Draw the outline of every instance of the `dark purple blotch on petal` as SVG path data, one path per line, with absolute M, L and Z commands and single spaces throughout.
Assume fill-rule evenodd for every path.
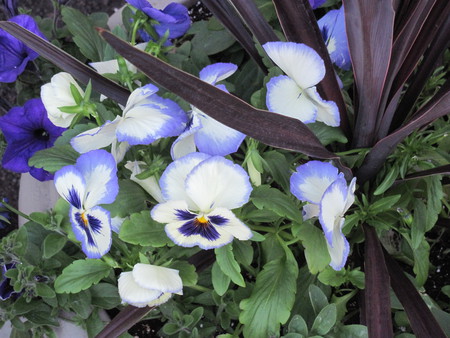
M 220 235 L 217 231 L 212 223 L 208 220 L 205 222 L 201 221 L 197 218 L 193 218 L 195 219 L 190 220 L 185 223 L 179 228 L 179 232 L 185 236 L 199 235 L 204 238 L 210 241 L 213 241 L 219 239 Z
M 69 196 L 64 197 L 66 198 L 66 199 L 70 204 L 78 209 L 82 208 L 81 207 L 81 202 L 80 197 L 77 192 L 73 185 L 69 192 Z
M 84 213 L 77 212 L 75 215 L 75 218 L 78 225 L 85 233 L 87 238 L 88 243 L 93 246 L 97 245 L 96 244 L 94 239 L 93 239 L 91 231 L 96 232 L 94 233 L 99 233 L 101 232 L 102 224 L 100 220 L 91 215 Z

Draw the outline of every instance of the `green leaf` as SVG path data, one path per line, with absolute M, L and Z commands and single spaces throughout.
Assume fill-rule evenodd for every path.
M 329 304 L 320 311 L 314 322 L 312 326 L 311 331 L 318 334 L 322 336 L 328 333 L 335 324 L 336 320 L 337 312 L 335 304 Z
M 111 217 L 126 217 L 131 214 L 140 212 L 146 208 L 145 200 L 147 199 L 147 194 L 139 185 L 134 182 L 130 180 L 119 180 L 119 192 L 115 200 L 112 204 L 101 205 L 111 213 Z
M 330 262 L 330 258 L 326 244 L 326 240 L 322 231 L 318 228 L 308 222 L 304 222 L 300 227 L 298 237 L 302 240 L 302 244 L 305 249 L 305 256 L 309 269 L 312 274 L 315 274 L 325 269 Z
M 444 197 L 442 188 L 441 183 L 441 176 L 437 175 L 437 176 L 428 177 L 424 178 L 427 184 L 427 193 L 426 191 L 427 200 L 426 231 L 429 231 L 435 224 L 439 214 L 442 209 L 442 201 L 441 201 Z
M 119 238 L 124 241 L 131 244 L 137 244 L 143 246 L 163 247 L 164 246 L 171 242 L 164 230 L 164 225 L 157 222 L 152 219 L 148 210 L 144 210 L 139 213 L 132 214 L 129 220 L 124 221 L 120 229 Z
M 298 207 L 293 200 L 279 190 L 265 185 L 261 185 L 253 190 L 251 195 L 251 199 L 254 205 L 259 209 L 266 209 L 270 210 L 274 212 L 278 215 L 282 217 L 288 218 L 294 221 L 302 219 L 302 215 Z
M 289 323 L 288 328 L 288 332 L 291 333 L 296 333 L 301 334 L 306 337 L 308 336 L 308 329 L 307 325 L 305 321 L 301 316 L 297 314 L 298 315 L 294 315 Z
M 50 224 L 50 217 L 49 213 L 38 212 L 34 212 L 29 215 L 31 220 L 35 222 L 40 224 L 45 227 L 46 226 Z
M 246 241 L 233 241 L 232 244 L 233 244 L 233 248 L 234 256 L 237 262 L 245 266 L 250 266 L 253 260 L 253 248 L 250 242 Z
M 421 200 L 417 199 L 414 202 L 414 213 L 413 222 L 411 228 L 411 245 L 413 250 L 417 250 L 424 238 L 427 224 L 426 215 L 427 217 L 427 212 L 425 204 Z
M 398 177 L 399 173 L 399 167 L 395 164 L 392 168 L 391 167 L 383 180 L 378 186 L 374 192 L 373 194 L 377 196 L 382 194 L 391 187 L 397 177 Z
M 212 55 L 222 51 L 234 44 L 235 40 L 228 31 L 221 27 L 220 30 L 210 30 L 208 26 L 210 25 L 208 21 L 204 20 L 193 23 L 187 34 L 195 34 L 194 38 L 191 40 L 192 44 L 194 50 L 202 51 L 205 55 Z
M 67 26 L 73 37 L 74 42 L 79 48 L 82 54 L 90 60 L 95 62 L 98 61 L 103 61 L 103 54 L 106 44 L 104 40 L 102 39 L 94 28 L 95 22 L 92 21 L 86 16 L 76 9 L 69 7 L 63 7 L 61 12 L 63 21 Z
M 354 324 L 355 325 L 350 325 L 340 326 L 337 331 L 335 336 L 337 337 L 354 338 L 364 338 L 368 337 L 368 331 L 366 326 L 362 325 Z
M 118 292 L 117 286 L 107 283 L 100 283 L 92 286 L 89 290 L 91 294 L 91 301 L 92 305 L 99 307 L 103 309 L 112 309 L 116 307 L 121 303 L 121 299 Z
M 169 267 L 173 269 L 179 270 L 179 274 L 184 286 L 193 286 L 197 285 L 198 279 L 198 277 L 195 266 L 184 261 L 174 261 Z
M 430 246 L 427 241 L 423 239 L 418 248 L 413 250 L 414 260 L 414 265 L 413 270 L 416 275 L 416 281 L 418 286 L 423 286 L 428 278 L 429 266 L 430 262 L 429 261 Z
M 29 165 L 39 168 L 42 168 L 50 172 L 55 172 L 65 166 L 74 164 L 79 156 L 79 153 L 74 150 L 70 145 L 65 145 L 61 146 L 56 146 L 38 151 L 32 156 L 28 162 Z
M 229 244 L 215 249 L 216 259 L 219 266 L 223 273 L 229 277 L 234 283 L 242 287 L 245 287 L 245 282 L 241 274 L 241 270 L 239 265 L 234 257 L 233 248 L 232 244 Z
M 77 293 L 73 293 L 69 295 L 69 305 L 72 310 L 79 316 L 83 319 L 87 319 L 91 313 L 92 311 L 91 300 L 91 296 L 90 292 L 86 290 L 87 291 L 82 291 Z
M 223 273 L 219 266 L 217 262 L 214 262 L 211 272 L 212 283 L 215 291 L 219 296 L 223 296 L 226 292 L 228 289 L 231 280 L 228 276 Z
M 280 324 L 284 324 L 289 319 L 291 310 L 295 300 L 296 286 L 296 281 L 298 274 L 298 267 L 295 259 L 289 249 L 285 249 L 286 256 L 271 261 L 264 265 L 263 270 L 257 275 L 255 286 L 250 297 L 241 301 L 239 306 L 242 310 L 239 317 L 239 321 L 244 325 L 244 336 L 253 337 L 266 337 L 279 331 Z
M 322 290 L 317 286 L 313 284 L 311 284 L 308 288 L 308 293 L 309 297 L 315 316 L 317 316 L 321 310 L 327 306 L 328 304 L 328 300 L 326 296 Z
M 52 233 L 48 235 L 47 235 L 43 243 L 43 258 L 48 259 L 52 257 L 63 249 L 67 241 L 66 237 L 63 236 L 57 233 Z
M 320 122 L 316 122 L 307 125 L 313 132 L 321 142 L 324 147 L 334 142 L 347 143 L 348 141 L 341 129 L 336 127 L 332 127 Z
M 87 259 L 83 260 L 79 260 L 75 261 L 70 265 L 65 268 L 60 276 L 55 279 L 55 291 L 58 293 L 77 293 L 88 288 L 92 285 L 97 283 L 111 272 L 111 267 L 99 259 Z
M 284 155 L 277 151 L 270 151 L 261 155 L 265 161 L 266 166 L 267 164 L 267 169 L 275 181 L 280 184 L 284 191 L 288 192 L 289 190 L 291 173 L 289 168 L 289 164 Z
M 376 201 L 370 205 L 370 211 L 374 213 L 375 214 L 381 213 L 392 208 L 397 202 L 401 197 L 401 195 L 392 195 L 394 196 L 390 196 L 382 198 Z
M 319 273 L 318 278 L 321 283 L 335 287 L 337 287 L 341 285 L 346 282 L 345 273 L 345 269 L 341 269 L 340 271 L 337 271 L 328 266 L 325 269 Z

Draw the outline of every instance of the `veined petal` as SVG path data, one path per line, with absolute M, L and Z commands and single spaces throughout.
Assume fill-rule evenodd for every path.
M 74 207 L 71 208 L 71 220 L 73 229 L 75 236 L 82 244 L 82 249 L 88 258 L 99 258 L 108 252 L 111 246 L 112 239 L 111 232 L 111 223 L 109 211 L 97 206 L 89 210 L 83 211 L 82 209 L 78 209 Z
M 330 265 L 333 269 L 337 271 L 341 270 L 344 266 L 346 262 L 349 253 L 350 247 L 348 242 L 344 235 L 342 234 L 341 230 L 344 223 L 344 219 L 342 219 L 339 227 L 333 232 L 332 239 L 332 246 L 327 241 L 327 246 L 331 259 Z
M 180 158 L 196 151 L 196 147 L 195 143 L 194 136 L 202 127 L 199 117 L 195 114 L 193 114 L 191 120 L 187 124 L 186 128 L 182 134 L 178 137 L 172 145 L 171 150 L 171 156 L 174 161 Z
M 118 280 L 118 290 L 122 301 L 137 307 L 144 307 L 148 305 L 148 303 L 157 299 L 162 295 L 162 292 L 155 290 L 151 290 L 143 288 L 136 283 L 133 276 L 133 272 L 122 272 Z
M 73 165 L 69 165 L 62 168 L 55 173 L 54 181 L 56 189 L 59 194 L 63 198 L 74 207 L 78 209 L 81 209 L 84 202 L 84 198 L 86 190 L 86 184 L 85 180 L 79 170 Z
M 249 227 L 237 218 L 232 211 L 224 208 L 218 208 L 213 210 L 210 214 L 206 215 L 212 224 L 217 225 L 216 228 L 220 235 L 222 236 L 226 233 L 230 234 L 234 237 L 240 240 L 249 240 L 253 235 Z M 222 222 L 225 218 L 226 222 Z
M 199 78 L 204 81 L 213 85 L 220 81 L 225 79 L 232 75 L 238 68 L 235 64 L 229 63 L 217 63 L 206 66 L 202 69 L 199 74 Z
M 317 204 L 308 203 L 303 206 L 302 214 L 303 216 L 303 220 L 307 220 L 314 217 L 318 217 L 319 216 L 320 208 L 318 204 Z
M 341 175 L 327 188 L 320 202 L 320 206 L 319 221 L 321 224 L 329 245 L 333 246 L 334 231 L 341 232 L 340 228 L 345 211 L 346 202 L 348 190 L 346 181 Z
M 86 193 L 84 201 L 84 208 L 89 209 L 96 205 L 112 203 L 116 198 L 119 188 L 118 184 L 116 163 L 112 155 L 104 150 L 93 150 L 80 156 L 76 163 L 76 167 L 82 174 L 86 183 Z
M 263 47 L 268 55 L 277 66 L 282 69 L 284 73 L 294 80 L 301 88 L 305 89 L 309 87 L 314 86 L 322 80 L 325 75 L 325 69 L 324 62 L 316 51 L 304 44 L 291 42 L 268 42 L 263 45 Z
M 312 101 L 298 85 L 294 80 L 287 76 L 282 75 L 272 78 L 267 84 L 267 90 L 266 103 L 269 110 L 276 113 L 299 119 L 304 123 L 311 123 L 315 121 L 318 109 L 314 101 Z
M 221 207 L 228 209 L 232 209 L 237 208 L 248 202 L 252 189 L 247 172 L 241 167 L 231 161 L 219 156 L 214 156 L 202 162 L 195 167 L 187 177 L 185 184 L 186 193 L 199 208 L 200 211 L 208 213 L 213 209 Z
M 116 138 L 116 129 L 118 124 L 122 117 L 118 116 L 112 122 L 108 121 L 100 127 L 94 128 L 78 135 L 73 138 L 70 143 L 74 149 L 80 153 L 85 153 L 92 150 L 99 149 L 106 147 L 114 142 Z
M 198 210 L 198 208 L 186 193 L 185 186 L 185 181 L 188 175 L 192 170 L 196 166 L 201 162 L 209 158 L 209 155 L 201 153 L 191 153 L 169 164 L 160 179 L 160 184 L 163 196 L 165 200 L 185 200 L 188 204 L 190 210 Z
M 202 127 L 194 136 L 195 143 L 200 152 L 206 153 L 212 155 L 226 156 L 237 151 L 242 142 L 245 138 L 244 134 L 223 124 L 212 118 L 202 113 L 198 114 Z
M 151 211 L 151 217 L 156 221 L 163 224 L 181 221 L 183 222 L 187 219 L 180 216 L 180 212 L 188 210 L 188 206 L 186 202 L 182 200 L 172 200 L 166 202 L 157 204 Z M 189 218 L 192 219 L 193 217 Z
M 140 286 L 146 289 L 151 289 L 160 291 L 164 293 L 173 293 L 182 294 L 182 290 L 183 286 L 182 281 L 179 275 L 179 271 L 174 269 L 147 264 L 138 263 L 134 267 L 132 272 L 135 282 Z
M 163 293 L 161 296 L 154 300 L 148 303 L 147 305 L 151 307 L 154 306 L 158 306 L 162 304 L 167 302 L 172 296 L 174 294 L 170 293 Z
M 326 162 L 314 161 L 310 161 L 297 167 L 296 172 L 291 176 L 290 183 L 290 189 L 292 194 L 302 201 L 306 201 L 315 204 L 319 204 L 325 191 L 339 176 L 338 169 L 331 164 Z
M 317 91 L 316 87 L 312 87 L 305 90 L 307 95 L 315 105 L 317 109 L 317 120 L 326 124 L 333 127 L 336 127 L 340 125 L 340 120 L 339 109 L 334 101 L 327 101 L 322 99 Z

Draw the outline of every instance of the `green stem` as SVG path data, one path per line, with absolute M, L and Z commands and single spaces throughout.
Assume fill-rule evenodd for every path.
M 198 285 L 192 285 L 188 286 L 185 286 L 194 290 L 195 290 L 203 292 L 211 292 L 212 290 L 208 288 Z
M 16 209 L 9 204 L 4 201 L 1 201 L 2 205 L 10 211 L 28 220 L 29 221 L 31 221 L 31 218 L 27 215 Z
M 134 45 L 136 44 L 136 37 L 137 31 L 140 25 L 144 20 L 140 20 L 142 19 L 138 20 L 137 20 L 133 26 L 132 34 L 131 39 L 131 44 Z
M 271 227 L 255 225 L 252 225 L 251 228 L 253 230 L 263 231 L 271 233 L 276 233 L 277 231 L 277 230 Z

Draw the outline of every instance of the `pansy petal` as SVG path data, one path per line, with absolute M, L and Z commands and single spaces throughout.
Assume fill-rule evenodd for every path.
M 124 158 L 126 153 L 131 146 L 130 146 L 128 142 L 119 142 L 115 139 L 112 143 L 111 148 L 111 154 L 114 158 L 116 163 L 120 163 Z
M 59 194 L 63 198 L 74 207 L 79 209 L 82 208 L 83 203 L 86 190 L 86 184 L 85 180 L 79 170 L 73 165 L 69 165 L 62 168 L 55 173 L 54 181 L 56 189 Z
M 337 271 L 341 270 L 344 266 L 346 262 L 350 249 L 349 244 L 347 240 L 340 230 L 344 222 L 344 219 L 341 219 L 341 225 L 333 232 L 332 239 L 332 247 L 328 242 L 327 245 L 328 251 L 330 255 L 331 259 L 330 265 L 333 269 Z
M 249 240 L 253 235 L 249 227 L 237 218 L 232 211 L 224 208 L 218 208 L 213 210 L 210 214 L 206 215 L 210 222 L 215 225 L 217 230 L 222 237 L 224 233 L 230 234 L 234 237 L 240 240 Z
M 325 191 L 330 185 L 333 182 L 338 178 L 338 169 L 331 164 L 326 162 L 314 161 L 310 161 L 297 167 L 296 172 L 291 176 L 290 183 L 290 189 L 292 194 L 302 201 L 306 201 L 315 204 L 319 204 Z
M 267 83 L 267 89 L 266 104 L 269 110 L 276 113 L 298 119 L 304 123 L 311 123 L 316 120 L 317 110 L 315 102 L 310 99 L 294 80 L 286 76 L 281 75 L 273 78 Z
M 150 302 L 148 302 L 147 306 L 153 307 L 154 306 L 158 306 L 162 304 L 167 302 L 172 296 L 174 294 L 170 293 L 163 293 L 161 296 L 154 300 Z
M 157 299 L 163 294 L 159 290 L 151 290 L 143 288 L 136 283 L 133 276 L 133 272 L 122 272 L 118 280 L 118 290 L 122 301 L 137 307 L 145 307 L 148 303 Z
M 112 239 L 111 232 L 111 220 L 109 211 L 97 206 L 89 210 L 85 211 L 72 207 L 71 210 L 71 220 L 73 229 L 75 236 L 82 244 L 82 249 L 88 258 L 99 258 L 108 252 L 111 246 Z
M 156 221 L 163 224 L 181 221 L 185 221 L 186 219 L 180 216 L 180 211 L 184 211 L 188 210 L 188 206 L 186 202 L 182 200 L 173 200 L 157 204 L 151 211 L 151 217 Z
M 308 203 L 304 205 L 302 210 L 303 220 L 307 220 L 314 217 L 318 217 L 319 215 L 320 208 L 318 204 L 316 204 Z
M 309 87 L 314 86 L 322 80 L 325 75 L 325 69 L 324 62 L 316 51 L 304 44 L 291 42 L 268 42 L 263 45 L 263 47 L 268 55 L 277 66 L 282 69 L 284 73 L 294 80 L 301 88 L 305 89 Z
M 176 160 L 184 156 L 196 151 L 196 147 L 195 143 L 194 136 L 200 129 L 201 131 L 202 125 L 199 116 L 193 113 L 191 119 L 187 122 L 185 130 L 179 136 L 172 145 L 171 150 L 171 155 L 172 159 Z
M 317 112 L 317 116 L 316 120 L 324 123 L 330 126 L 335 127 L 340 126 L 340 120 L 339 109 L 334 101 L 327 101 L 322 99 L 317 91 L 316 86 L 305 90 L 307 95 L 315 105 Z
M 199 74 L 199 78 L 204 81 L 210 84 L 214 85 L 218 82 L 227 78 L 233 74 L 238 68 L 235 64 L 229 63 L 216 63 L 207 66 L 202 69 Z
M 76 163 L 76 167 L 82 174 L 86 182 L 87 189 L 84 204 L 84 209 L 89 209 L 98 204 L 108 204 L 114 202 L 119 190 L 117 175 L 116 163 L 112 155 L 104 150 L 93 150 L 80 156 Z
M 356 177 L 354 177 L 351 181 L 349 185 L 347 194 L 346 203 L 344 208 L 344 212 L 346 212 L 354 202 L 355 200 L 354 191 L 355 193 L 356 185 Z
M 332 246 L 333 235 L 334 231 L 340 231 L 339 227 L 344 214 L 347 196 L 347 184 L 344 178 L 340 176 L 326 189 L 320 202 L 320 206 L 319 221 L 321 224 L 328 242 Z
M 191 153 L 169 164 L 160 179 L 160 183 L 162 194 L 165 200 L 183 200 L 187 201 L 189 208 L 196 211 L 196 206 L 187 195 L 185 189 L 185 181 L 188 175 L 192 170 L 196 166 L 201 162 L 209 158 L 209 155 L 201 153 Z
M 191 172 L 186 179 L 185 188 L 187 194 L 202 212 L 208 213 L 212 209 L 220 207 L 231 209 L 237 208 L 248 202 L 252 189 L 247 172 L 240 166 L 231 161 L 219 156 L 214 156 L 198 164 Z
M 183 283 L 179 275 L 179 271 L 177 270 L 164 267 L 147 264 L 138 263 L 134 267 L 132 272 L 135 282 L 140 286 L 146 289 L 151 289 L 160 291 L 164 293 L 173 293 L 182 294 Z
M 108 121 L 100 127 L 94 128 L 80 134 L 74 137 L 70 142 L 73 148 L 80 153 L 85 153 L 92 150 L 99 149 L 106 147 L 112 144 L 116 137 L 116 129 L 119 122 L 122 118 L 118 115 L 112 122 Z
M 124 110 L 123 115 L 124 117 L 127 111 L 127 110 L 137 105 L 141 105 L 143 101 L 144 101 L 149 97 L 156 93 L 159 89 L 155 85 L 151 84 L 146 85 L 136 89 L 132 92 L 128 98 L 126 105 L 126 107 Z

